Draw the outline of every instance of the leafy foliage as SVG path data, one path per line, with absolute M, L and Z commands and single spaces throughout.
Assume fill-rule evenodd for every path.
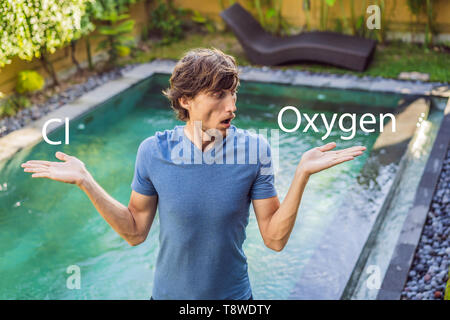
M 407 0 L 407 4 L 412 14 L 416 15 L 420 14 L 421 11 L 424 3 L 426 1 L 422 0 Z
M 0 102 L 0 117 L 7 116 L 14 116 L 17 112 L 19 109 L 28 107 L 32 106 L 30 100 L 26 97 L 22 95 L 18 94 L 14 94 L 9 97 L 6 98 L 1 101 Z
M 181 8 L 176 8 L 169 2 L 167 3 L 159 0 L 157 7 L 153 9 L 150 15 L 149 31 L 158 36 L 161 37 L 161 44 L 168 44 L 178 40 L 182 38 L 182 20 L 187 15 L 187 11 Z
M 25 70 L 18 73 L 16 87 L 16 91 L 21 94 L 26 93 L 27 93 L 39 90 L 43 87 L 45 82 L 43 77 L 37 72 L 32 70 Z
M 17 56 L 25 60 L 30 60 L 36 57 L 40 57 L 44 52 L 54 53 L 56 49 L 65 45 L 73 39 L 81 36 L 81 21 L 86 9 L 86 4 L 92 0 L 16 0 L 12 1 L 0 1 L 0 37 L 0 67 L 7 63 L 11 62 L 10 57 Z
M 329 7 L 333 7 L 336 1 L 337 0 L 321 0 L 320 13 L 320 28 L 321 30 L 325 30 L 327 29 L 328 17 L 328 13 Z
M 138 0 L 92 0 L 87 4 L 85 19 L 88 23 L 92 21 L 95 29 L 95 21 L 101 24 L 110 23 L 111 16 L 119 16 L 127 13 L 130 5 L 140 1 Z M 116 44 L 114 48 L 110 48 L 110 59 L 110 63 L 115 63 L 117 56 L 121 56 L 128 55 L 130 51 L 130 48 L 124 45 Z M 85 36 L 85 41 L 89 67 L 92 71 L 94 69 L 93 65 L 91 48 L 89 36 Z M 103 44 L 99 47 L 108 47 L 107 44 Z M 112 52 L 113 56 L 111 56 Z
M 203 27 L 210 33 L 212 33 L 216 31 L 216 29 L 215 25 L 212 20 L 206 17 L 196 10 L 192 10 L 191 19 L 194 23 Z
M 416 20 L 418 21 L 418 17 L 422 14 L 425 14 L 427 18 L 425 29 L 425 46 L 429 46 L 433 44 L 433 37 L 437 30 L 436 25 L 434 22 L 433 0 L 407 0 L 408 6 L 412 14 L 416 16 Z
M 27 70 L 19 72 L 17 81 L 16 86 L 16 93 L 14 93 L 8 97 L 6 97 L 0 92 L 0 113 L 0 117 L 7 116 L 14 116 L 20 109 L 29 107 L 31 106 L 31 102 L 27 96 L 22 94 L 27 94 L 34 91 L 42 89 L 45 83 L 44 79 L 40 74 L 35 71 L 31 70 Z
M 58 78 L 51 62 L 46 55 L 54 53 L 56 49 L 64 46 L 82 35 L 82 17 L 85 13 L 87 3 L 95 0 L 17 0 L 13 1 L 2 1 L 0 4 L 0 30 L 4 30 L 0 35 L 0 67 L 11 62 L 10 58 L 17 55 L 20 59 L 29 60 L 36 58 L 40 59 L 44 68 L 50 75 L 53 79 L 54 84 L 59 84 Z M 92 27 L 88 24 L 83 26 L 88 29 Z
M 40 58 L 46 71 L 53 77 L 55 83 L 59 82 L 50 60 L 45 55 L 54 53 L 58 49 L 70 43 L 74 53 L 76 40 L 92 32 L 95 28 L 94 21 L 104 21 L 119 16 L 127 11 L 130 4 L 136 3 L 138 0 L 15 0 L 13 1 L 0 1 L 0 50 L 0 67 L 11 62 L 12 57 L 17 56 L 21 59 L 28 60 L 35 58 Z M 119 48 L 120 56 L 130 49 Z M 90 46 L 87 42 L 88 57 L 91 57 Z M 125 42 L 122 38 L 118 42 Z M 76 59 L 72 57 L 75 63 Z
M 116 10 L 102 17 L 101 20 L 106 24 L 99 27 L 98 28 L 100 35 L 107 37 L 100 42 L 98 48 L 101 49 L 107 49 L 109 54 L 109 61 L 111 65 L 115 65 L 119 56 L 127 56 L 130 52 L 130 47 L 134 46 L 134 37 L 130 34 L 133 29 L 135 21 L 129 18 L 129 14 L 118 14 Z
M 288 33 L 289 25 L 286 20 L 282 17 L 281 12 L 282 4 L 282 0 L 253 0 L 251 3 L 254 8 L 255 8 L 259 22 L 265 30 L 277 35 L 286 34 Z
M 350 2 L 350 9 L 351 13 L 350 20 L 350 26 L 352 35 L 357 35 L 363 37 L 365 36 L 367 30 L 365 24 L 365 11 L 367 7 L 367 2 L 368 1 L 364 0 L 362 7 L 362 11 L 359 15 L 355 11 L 355 2 L 356 1 L 352 0 Z
M 115 14 L 119 15 L 127 13 L 130 5 L 135 3 L 140 0 L 93 0 L 95 1 L 90 1 L 87 7 L 88 18 L 92 20 L 102 20 L 103 18 L 115 13 Z

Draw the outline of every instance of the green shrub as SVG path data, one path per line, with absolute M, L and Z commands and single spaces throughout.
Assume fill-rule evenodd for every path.
M 216 31 L 216 27 L 214 23 L 211 19 L 204 16 L 198 11 L 196 10 L 192 10 L 192 13 L 191 20 L 198 25 L 199 25 L 205 28 L 209 33 L 213 33 Z
M 168 44 L 178 40 L 182 38 L 182 21 L 186 14 L 186 10 L 181 8 L 176 8 L 160 0 L 157 7 L 150 13 L 149 33 L 154 34 L 160 37 L 162 44 Z
M 9 116 L 14 116 L 17 112 L 18 110 L 22 108 L 26 108 L 31 106 L 31 104 L 30 100 L 26 97 L 22 95 L 18 94 L 14 94 L 2 100 L 0 100 L 0 117 Z M 2 95 L 0 95 L 1 99 Z
M 433 39 L 438 30 L 435 21 L 435 12 L 433 8 L 433 4 L 434 0 L 407 0 L 407 4 L 411 13 L 416 16 L 416 24 L 414 24 L 415 30 L 413 31 L 417 32 L 417 28 L 420 14 L 424 14 L 428 18 L 425 26 L 425 46 L 430 47 L 433 43 Z
M 37 72 L 32 70 L 25 70 L 20 72 L 19 71 L 17 78 L 16 86 L 15 88 L 18 93 L 22 94 L 31 92 L 36 91 L 42 89 L 45 83 L 45 81 L 43 77 Z
M 255 10 L 257 14 L 257 18 L 262 27 L 267 31 L 273 34 L 280 35 L 285 35 L 289 34 L 290 26 L 285 18 L 281 15 L 282 0 L 253 0 L 249 3 Z M 304 1 L 303 4 L 305 10 L 309 10 L 308 6 L 310 6 L 310 1 Z M 305 11 L 306 15 L 310 15 L 309 12 Z
M 17 111 L 15 106 L 10 99 L 5 99 L 4 101 L 0 102 L 0 117 L 7 116 L 11 116 L 15 115 Z
M 123 57 L 130 55 L 131 50 L 130 47 L 125 46 L 121 45 L 119 45 L 115 47 L 118 56 Z
M 116 65 L 119 56 L 127 56 L 131 52 L 130 48 L 135 46 L 135 40 L 131 33 L 133 30 L 135 22 L 133 19 L 128 19 L 130 14 L 122 14 L 118 15 L 117 12 L 113 12 L 108 15 L 104 15 L 101 19 L 104 23 L 104 25 L 98 27 L 99 34 L 106 37 L 98 44 L 98 49 L 107 49 L 109 56 L 109 62 L 111 66 Z

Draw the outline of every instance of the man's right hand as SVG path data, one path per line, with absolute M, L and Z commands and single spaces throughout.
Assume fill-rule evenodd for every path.
M 158 195 L 148 196 L 132 191 L 128 207 L 126 207 L 118 201 L 113 198 L 98 184 L 86 169 L 84 163 L 75 157 L 60 152 L 56 152 L 56 158 L 64 162 L 53 162 L 37 160 L 29 160 L 21 165 L 25 172 L 32 172 L 32 178 L 47 178 L 79 186 L 81 190 L 85 192 L 97 210 L 110 226 L 123 238 L 131 245 L 135 246 L 143 242 L 146 238 L 149 232 L 157 210 Z
M 54 180 L 77 185 L 80 186 L 83 181 L 88 175 L 88 173 L 83 162 L 77 158 L 58 151 L 55 155 L 57 159 L 64 161 L 65 162 L 54 162 L 38 160 L 30 160 L 20 165 L 24 168 L 24 172 L 32 172 L 32 178 L 48 178 Z

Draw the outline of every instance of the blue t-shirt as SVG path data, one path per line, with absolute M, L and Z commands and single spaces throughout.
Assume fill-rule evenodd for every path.
M 274 177 L 269 144 L 263 136 L 231 126 L 226 137 L 215 140 L 213 148 L 203 152 L 186 137 L 183 130 L 185 126 L 177 126 L 173 129 L 159 132 L 143 141 L 138 148 L 134 177 L 131 186 L 134 191 L 144 195 L 158 195 L 158 208 L 160 227 L 159 239 L 160 247 L 157 259 L 152 297 L 156 299 L 249 299 L 252 293 L 248 275 L 247 260 L 242 248 L 246 235 L 245 229 L 248 224 L 250 199 L 263 199 L 275 196 Z

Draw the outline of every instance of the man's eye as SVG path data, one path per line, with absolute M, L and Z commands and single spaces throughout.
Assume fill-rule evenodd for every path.
M 221 99 L 225 97 L 227 92 L 225 91 L 220 91 L 222 92 L 218 92 L 214 94 L 214 98 L 215 97 L 219 99 Z M 236 91 L 232 91 L 229 93 L 233 96 L 235 96 L 237 92 Z

